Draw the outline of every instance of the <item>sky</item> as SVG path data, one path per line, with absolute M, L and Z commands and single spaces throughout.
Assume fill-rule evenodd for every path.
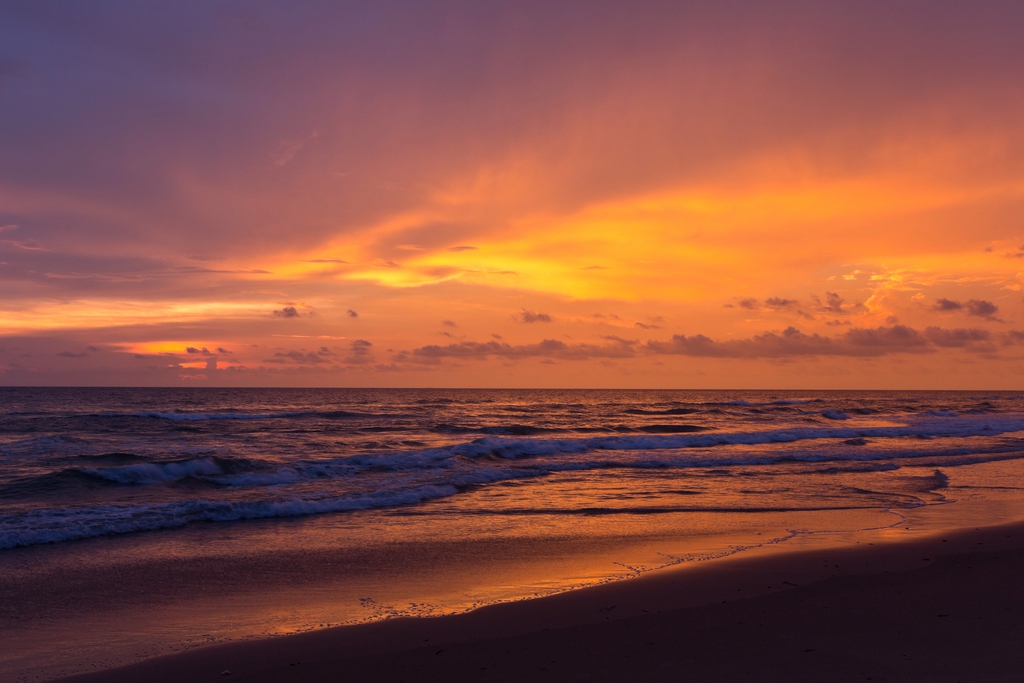
M 1024 6 L 1018 2 L 606 2 L 350 2 L 196 0 L 162 3 L 11 0 L 0 5 L 0 385 L 1020 389 L 1024 383 Z

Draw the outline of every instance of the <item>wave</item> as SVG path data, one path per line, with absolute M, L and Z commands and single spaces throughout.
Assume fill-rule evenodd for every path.
M 335 419 L 367 417 L 395 417 L 382 415 L 378 416 L 340 410 L 330 411 L 304 411 L 261 413 L 222 412 L 185 412 L 175 410 L 171 411 L 154 411 L 130 413 L 99 413 L 90 416 L 105 418 L 149 418 L 185 422 L 196 422 L 216 420 L 264 420 L 294 418 L 312 418 Z
M 101 506 L 78 508 L 42 510 L 0 518 L 0 549 L 67 541 L 107 535 L 176 528 L 198 522 L 218 522 L 280 517 L 291 517 L 413 504 L 454 495 L 458 489 L 449 486 L 421 486 L 416 488 L 373 492 L 355 495 L 313 499 L 268 500 L 238 502 L 201 500 L 151 505 Z
M 905 467 L 938 467 L 1024 456 L 1024 413 L 971 413 L 964 402 L 934 401 L 912 407 L 914 412 L 863 419 L 855 397 L 823 404 L 812 401 L 776 401 L 731 411 L 690 403 L 701 416 L 672 419 L 690 410 L 672 403 L 602 405 L 593 412 L 565 411 L 553 430 L 547 414 L 535 416 L 545 427 L 530 425 L 534 418 L 494 413 L 425 414 L 408 430 L 426 441 L 369 442 L 359 431 L 407 429 L 384 420 L 392 407 L 366 406 L 366 414 L 341 411 L 269 412 L 268 404 L 254 404 L 252 410 L 118 413 L 120 417 L 171 422 L 91 422 L 86 440 L 47 436 L 8 441 L 0 447 L 24 458 L 6 469 L 7 483 L 0 491 L 7 506 L 0 511 L 0 548 L 184 526 L 193 523 L 294 516 L 410 505 L 497 483 L 589 470 L 618 470 L 625 479 L 645 481 L 646 471 L 695 469 L 693 475 L 673 474 L 680 482 L 699 481 L 704 474 L 732 477 L 889 471 Z M 220 435 L 194 430 L 182 435 L 176 422 L 289 419 L 287 423 L 254 424 L 253 433 Z M 777 410 L 795 410 L 781 423 L 766 416 Z M 372 418 L 370 425 L 344 421 L 354 417 Z M 588 481 L 585 477 L 564 476 L 558 481 Z M 789 409 L 790 403 L 815 403 L 807 407 Z M 921 481 L 930 490 L 935 482 Z
M 139 463 L 116 467 L 82 470 L 87 474 L 124 484 L 147 484 L 167 481 L 188 476 L 207 476 L 225 474 L 219 462 L 212 458 L 199 458 L 190 460 L 161 463 Z
M 380 450 L 350 455 L 279 462 L 208 456 L 161 462 L 139 462 L 138 455 L 99 460 L 108 467 L 75 468 L 92 477 L 124 485 L 149 485 L 193 477 L 232 487 L 273 487 L 320 479 L 337 480 L 365 473 L 385 474 L 452 468 L 462 459 L 479 466 L 486 462 L 535 461 L 547 471 L 604 467 L 691 467 L 765 465 L 788 461 L 867 460 L 919 457 L 922 446 L 896 445 L 885 439 L 911 439 L 930 443 L 937 438 L 989 437 L 1024 430 L 1024 416 L 999 416 L 920 419 L 903 425 L 857 427 L 843 419 L 844 425 L 801 427 L 756 431 L 712 431 L 696 425 L 647 425 L 619 434 L 562 438 L 487 436 L 444 447 Z M 743 452 L 721 447 L 801 443 L 829 441 L 828 447 L 814 446 L 801 453 L 792 450 Z M 962 455 L 978 451 L 978 445 L 970 446 L 954 441 L 940 448 L 928 448 L 929 455 Z M 614 452 L 650 453 L 651 457 L 631 456 L 627 459 L 608 457 Z M 999 452 L 1021 448 L 1015 443 L 993 447 Z M 658 451 L 682 451 L 654 457 Z
M 464 511 L 463 514 L 478 516 L 543 516 L 547 515 L 570 516 L 649 515 L 688 513 L 731 513 L 750 514 L 792 512 L 807 512 L 876 509 L 878 505 L 847 505 L 834 506 L 816 505 L 802 506 L 798 505 L 786 506 L 722 506 L 718 505 L 700 506 L 640 506 L 561 508 L 501 508 Z M 917 507 L 924 503 L 916 504 L 912 502 L 906 507 Z
M 441 423 L 433 427 L 429 430 L 436 433 L 448 434 L 477 433 L 499 435 L 515 435 L 522 436 L 563 431 L 556 429 L 520 424 L 499 425 L 491 426 L 466 426 Z
M 117 483 L 108 479 L 96 477 L 82 470 L 76 469 L 66 469 L 35 476 L 26 476 L 12 479 L 0 487 L 0 498 L 23 499 L 27 497 L 65 495 L 71 490 L 95 489 L 101 487 L 116 487 Z
M 592 427 L 577 427 L 569 429 L 565 429 L 516 424 L 508 425 L 467 427 L 455 425 L 442 424 L 434 426 L 431 431 L 446 434 L 483 434 L 505 436 L 528 436 L 544 434 L 563 433 L 569 431 L 579 433 L 661 433 L 668 434 L 707 431 L 712 428 L 704 426 L 687 424 L 661 424 L 629 426 L 625 425 L 604 425 Z
M 243 473 L 215 478 L 219 484 L 240 487 L 278 486 L 314 481 L 337 480 L 355 481 L 353 477 L 374 474 L 387 476 L 402 473 L 407 476 L 441 478 L 444 483 L 460 487 L 564 472 L 609 469 L 632 470 L 761 467 L 787 463 L 833 463 L 832 467 L 855 467 L 865 471 L 882 471 L 899 468 L 906 461 L 947 464 L 951 465 L 1024 456 L 1024 448 L 1016 443 L 969 445 L 953 442 L 944 447 L 912 450 L 850 438 L 830 444 L 828 448 L 814 447 L 802 450 L 739 452 L 733 450 L 697 449 L 600 449 L 589 448 L 579 440 L 569 449 L 564 441 L 556 444 L 536 440 L 508 441 L 486 440 L 452 447 L 403 452 L 383 452 L 318 461 L 295 462 L 276 470 Z M 466 451 L 471 444 L 478 449 L 467 456 Z
M 803 453 L 776 454 L 759 457 L 728 457 L 709 460 L 702 456 L 681 458 L 669 454 L 632 460 L 617 458 L 590 458 L 581 461 L 555 460 L 512 467 L 496 466 L 485 462 L 471 468 L 463 466 L 439 473 L 445 480 L 435 482 L 346 495 L 306 497 L 238 501 L 216 500 L 198 500 L 142 505 L 111 505 L 41 510 L 0 517 L 0 549 L 75 540 L 98 536 L 177 528 L 198 522 L 221 522 L 298 516 L 404 506 L 453 496 L 472 487 L 497 482 L 541 477 L 560 472 L 615 468 L 638 469 L 769 465 L 782 462 L 836 463 L 849 460 L 870 462 L 849 464 L 859 471 L 884 471 L 898 468 L 891 453 L 866 453 L 852 449 L 845 453 L 811 451 Z M 287 467 L 274 472 L 250 472 L 226 477 L 232 484 L 248 486 L 291 483 L 321 476 L 301 467 Z M 204 467 L 201 459 L 185 463 L 164 463 L 161 477 L 183 473 L 170 465 L 200 470 Z M 923 477 L 919 490 L 929 490 L 946 485 L 945 477 L 937 471 L 934 477 Z M 580 509 L 577 514 L 608 514 L 622 512 L 609 509 Z M 855 470 L 834 465 L 826 469 L 813 469 L 817 474 Z M 756 506 L 756 510 L 730 507 L 721 511 L 745 512 L 769 509 Z M 682 512 L 690 508 L 672 506 L 663 512 Z M 636 509 L 631 512 L 642 514 L 656 511 L 650 509 Z M 442 456 L 443 448 L 431 453 L 436 459 Z M 907 504 L 916 505 L 921 501 L 908 499 Z M 692 510 L 710 510 L 695 505 Z M 120 468 L 122 473 L 139 471 Z M 935 458 L 936 453 L 919 454 Z M 145 471 L 141 476 L 151 476 L 153 472 Z M 912 454 L 901 454 L 905 458 L 916 457 Z M 802 509 L 787 506 L 783 509 Z M 322 467 L 332 463 L 318 463 Z
M 81 438 L 63 435 L 46 435 L 19 439 L 0 443 L 0 457 L 6 457 L 24 455 L 37 455 L 68 454 L 76 452 L 89 447 L 89 442 Z
M 505 439 L 488 437 L 452 447 L 452 452 L 469 457 L 496 456 L 510 459 L 559 453 L 578 453 L 593 450 L 649 450 L 703 448 L 727 445 L 757 445 L 794 442 L 806 440 L 834 440 L 913 437 L 918 438 L 992 436 L 1024 430 L 1024 415 L 1006 419 L 948 419 L 925 421 L 896 426 L 805 427 L 743 432 L 705 432 L 682 435 L 606 436 L 581 439 Z
M 737 400 L 721 402 L 708 402 L 703 405 L 715 405 L 738 406 L 744 407 L 751 406 L 768 406 L 791 405 L 800 405 L 825 402 L 822 399 L 817 398 L 813 399 L 783 399 L 764 402 Z

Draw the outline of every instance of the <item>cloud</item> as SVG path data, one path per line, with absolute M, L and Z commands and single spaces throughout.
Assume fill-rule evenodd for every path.
M 534 323 L 539 322 L 548 323 L 552 322 L 552 317 L 548 314 L 535 312 L 524 309 L 521 313 L 516 315 L 516 319 L 524 323 Z
M 349 354 L 344 360 L 345 363 L 352 364 L 366 364 L 374 362 L 374 358 L 371 352 L 372 343 L 366 340 L 356 339 L 350 345 Z
M 847 312 L 843 307 L 845 301 L 838 293 L 828 291 L 826 294 L 826 300 L 823 304 L 817 296 L 811 295 L 819 311 L 825 311 L 843 315 Z
M 212 356 L 211 352 L 205 347 L 200 348 L 192 347 L 186 347 L 186 354 L 197 354 L 205 356 Z
M 320 353 L 297 351 L 293 350 L 288 352 L 279 352 L 275 353 L 274 358 L 267 359 L 263 362 L 274 363 L 293 363 L 301 365 L 321 365 L 329 362 Z
M 889 327 L 865 328 L 855 328 L 833 338 L 816 334 L 807 335 L 792 326 L 780 333 L 770 332 L 760 334 L 748 339 L 721 341 L 716 341 L 702 334 L 692 336 L 675 335 L 667 341 L 649 341 L 645 349 L 651 353 L 703 357 L 740 358 L 776 358 L 806 356 L 837 356 L 866 357 L 879 356 L 895 353 L 927 353 L 934 350 L 928 338 L 911 328 L 899 324 Z
M 978 344 L 985 344 L 991 341 L 992 334 L 987 330 L 972 328 L 945 329 L 937 327 L 927 327 L 923 333 L 934 345 L 946 348 L 961 348 Z
M 972 299 L 967 302 L 968 314 L 974 316 L 985 318 L 991 320 L 999 320 L 994 316 L 998 311 L 998 306 L 989 301 Z
M 315 365 L 320 366 L 331 364 L 331 368 L 337 370 L 344 369 L 335 363 L 354 365 L 365 365 L 375 362 L 371 349 L 372 343 L 363 339 L 357 339 L 352 341 L 343 356 L 326 346 L 322 346 L 316 351 L 297 350 L 276 352 L 273 358 L 267 359 L 263 362 L 279 364 Z
M 233 355 L 233 352 L 222 347 L 217 347 L 217 352 L 223 355 Z
M 661 329 L 661 325 L 652 324 L 648 324 L 640 322 L 635 322 L 634 326 L 644 330 Z
M 798 300 L 776 297 L 771 297 L 765 300 L 765 306 L 777 310 L 790 308 L 798 304 Z
M 751 298 L 746 298 L 739 301 L 738 304 L 739 307 L 749 310 L 756 310 L 760 308 L 760 305 L 757 299 Z
M 790 299 L 772 296 L 766 299 L 763 304 L 758 299 L 750 297 L 738 300 L 736 305 L 744 309 L 752 311 L 761 310 L 765 308 L 778 311 L 789 309 L 798 305 L 798 301 L 794 299 Z M 838 300 L 837 306 L 841 309 L 842 299 L 838 298 L 834 293 L 829 293 L 828 295 Z M 834 310 L 826 306 L 822 306 L 820 300 L 816 302 L 825 310 Z M 734 307 L 730 304 L 726 304 L 725 307 Z
M 274 152 L 270 155 L 272 162 L 275 166 L 281 166 L 285 165 L 293 159 L 305 146 L 305 141 L 287 140 L 280 140 Z
M 998 305 L 986 300 L 971 299 L 964 303 L 958 301 L 945 298 L 940 298 L 935 302 L 934 309 L 943 312 L 966 311 L 968 315 L 982 318 L 993 321 L 1003 322 L 994 315 L 998 312 Z
M 356 311 L 352 309 L 348 309 L 346 315 L 349 317 L 354 318 L 359 317 L 359 315 Z
M 293 306 L 287 306 L 279 310 L 274 310 L 273 313 L 276 316 L 280 317 L 289 318 L 298 317 L 300 314 L 297 309 Z
M 19 241 L 13 240 L 0 240 L 0 244 L 12 246 L 25 251 L 47 251 L 34 240 Z
M 296 157 L 306 146 L 311 140 L 319 136 L 319 132 L 314 131 L 306 140 L 280 140 L 275 150 L 270 155 L 273 165 L 278 167 L 286 165 Z
M 55 354 L 60 357 L 71 358 L 83 358 L 88 356 L 88 353 L 83 352 L 81 353 L 75 353 L 68 351 L 63 351 Z
M 491 357 L 511 359 L 534 358 L 554 358 L 566 360 L 586 360 L 594 358 L 629 358 L 635 356 L 638 342 L 614 337 L 605 337 L 612 343 L 601 345 L 585 343 L 577 344 L 567 344 L 559 340 L 547 339 L 535 344 L 515 345 L 497 341 L 483 342 L 463 342 L 444 346 L 430 345 L 414 349 L 411 353 L 414 358 L 424 362 L 436 362 L 443 358 L 473 359 L 482 360 Z
M 476 246 L 462 245 L 459 246 L 453 246 L 448 249 L 449 252 L 457 253 L 469 251 L 474 251 L 479 249 Z
M 454 328 L 459 326 L 455 323 L 455 322 L 449 319 L 445 319 L 441 321 L 441 322 L 443 326 L 450 327 Z

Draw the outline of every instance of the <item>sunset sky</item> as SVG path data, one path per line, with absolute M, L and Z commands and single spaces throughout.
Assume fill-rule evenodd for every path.
M 523 387 L 1022 388 L 1024 377 L 1024 6 L 1019 2 L 306 2 L 216 1 L 74 3 L 14 0 L 0 4 L 0 384 Z

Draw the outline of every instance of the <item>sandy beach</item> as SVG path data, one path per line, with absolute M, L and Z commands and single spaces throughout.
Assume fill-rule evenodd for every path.
M 490 606 L 466 614 L 436 618 L 400 619 L 277 638 L 219 645 L 63 680 L 81 682 L 216 680 L 293 681 L 681 680 L 1019 681 L 1024 633 L 1024 592 L 1019 581 L 1024 568 L 1024 524 L 1017 523 L 895 541 L 860 534 L 852 546 L 740 555 L 541 599 Z

